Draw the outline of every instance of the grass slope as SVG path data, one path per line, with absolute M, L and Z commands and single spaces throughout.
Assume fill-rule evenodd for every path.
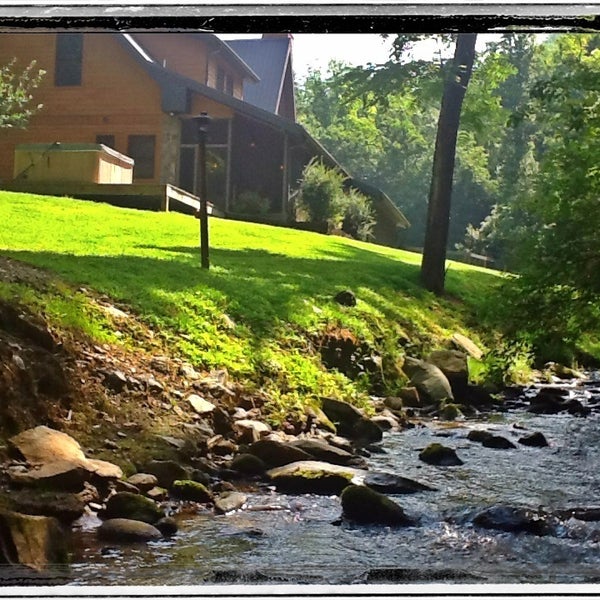
M 132 310 L 158 333 L 173 352 L 207 370 L 224 367 L 234 376 L 264 388 L 285 407 L 307 396 L 330 394 L 359 397 L 365 388 L 323 368 L 316 347 L 324 332 L 346 330 L 395 361 L 404 352 L 419 353 L 443 344 L 453 332 L 461 332 L 485 344 L 478 319 L 498 278 L 491 270 L 450 262 L 447 278 L 448 299 L 438 299 L 418 286 L 420 255 L 351 240 L 276 227 L 211 218 L 210 226 L 211 270 L 199 268 L 199 222 L 186 215 L 120 209 L 103 204 L 0 191 L 0 253 L 55 272 L 66 285 L 39 298 L 24 286 L 3 284 L 0 288 L 2 296 L 15 296 L 36 306 L 61 327 L 74 327 L 101 341 L 126 343 L 107 316 L 93 311 L 85 295 L 76 292 L 80 286 L 90 287 Z M 356 308 L 341 307 L 332 298 L 342 289 L 352 289 L 359 300 Z

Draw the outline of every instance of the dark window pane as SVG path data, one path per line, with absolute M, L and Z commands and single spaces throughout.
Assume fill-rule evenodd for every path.
M 233 95 L 233 79 L 231 76 L 227 76 L 225 82 L 225 92 L 230 95 Z
M 149 135 L 131 135 L 128 139 L 128 156 L 134 159 L 134 178 L 150 179 L 154 177 L 155 138 L 155 136 Z
M 228 129 L 229 119 L 212 119 L 209 126 L 207 141 L 208 144 L 222 144 L 224 145 L 228 143 Z M 198 144 L 199 142 L 197 131 L 197 125 L 193 119 L 182 120 L 181 144 Z
M 74 86 L 81 85 L 82 67 L 83 39 L 83 35 L 76 33 L 61 33 L 56 35 L 55 77 L 55 86 Z
M 115 149 L 115 136 L 113 135 L 104 134 L 100 134 L 96 136 L 96 143 L 98 144 L 102 144 L 111 148 Z

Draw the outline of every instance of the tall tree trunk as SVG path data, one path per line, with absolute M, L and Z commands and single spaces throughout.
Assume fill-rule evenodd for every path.
M 426 288 L 438 295 L 443 294 L 444 290 L 446 251 L 448 236 L 453 176 L 457 137 L 463 100 L 472 71 L 475 54 L 476 34 L 458 34 L 452 69 L 445 83 L 438 123 L 433 165 L 432 178 L 429 200 L 424 248 L 421 269 L 421 281 Z

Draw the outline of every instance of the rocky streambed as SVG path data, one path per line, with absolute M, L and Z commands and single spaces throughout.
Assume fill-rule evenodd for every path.
M 47 513 L 49 505 L 70 535 L 70 565 L 56 582 L 84 585 L 195 585 L 203 583 L 399 583 L 432 581 L 490 583 L 596 582 L 600 565 L 600 505 L 596 500 L 600 485 L 597 470 L 600 448 L 600 385 L 589 379 L 506 391 L 505 397 L 473 416 L 452 421 L 415 415 L 401 423 L 379 406 L 388 424 L 367 418 L 341 402 L 324 402 L 324 411 L 340 425 L 344 413 L 347 438 L 320 428 L 299 436 L 269 431 L 254 433 L 231 454 L 197 458 L 195 465 L 156 460 L 148 463 L 144 471 L 125 479 L 105 465 L 82 458 L 76 475 L 60 472 L 60 486 L 72 488 L 81 502 L 80 516 L 58 510 L 66 496 L 47 499 L 45 508 L 32 509 L 31 488 L 23 480 L 32 476 L 32 453 L 19 439 L 11 441 L 25 459 L 4 466 L 13 479 L 11 493 L 30 512 Z M 49 439 L 52 431 L 38 428 L 30 437 Z M 49 570 L 36 568 L 35 573 L 48 577 Z M 15 561 L 5 543 L 4 556 Z M 2 527 L 12 526 L 3 515 Z M 61 470 L 55 463 L 51 478 Z

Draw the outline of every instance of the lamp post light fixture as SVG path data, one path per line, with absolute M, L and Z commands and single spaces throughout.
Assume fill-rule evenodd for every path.
M 200 204 L 200 242 L 201 264 L 202 268 L 209 269 L 209 243 L 207 193 L 206 160 L 207 162 L 206 149 L 207 136 L 211 118 L 206 112 L 202 112 L 200 115 L 194 118 L 197 128 L 197 137 L 199 146 L 198 165 L 199 180 L 200 186 L 199 192 Z

